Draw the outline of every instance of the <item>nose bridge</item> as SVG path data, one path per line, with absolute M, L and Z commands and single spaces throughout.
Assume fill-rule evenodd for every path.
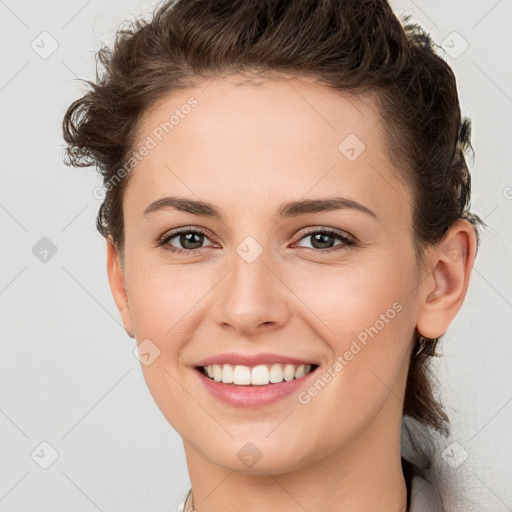
M 227 275 L 221 288 L 216 310 L 216 321 L 222 324 L 229 324 L 238 331 L 247 331 L 248 333 L 263 324 L 281 324 L 285 322 L 289 313 L 285 298 L 286 288 L 275 275 L 276 272 L 270 249 L 263 247 L 255 238 L 248 236 L 234 249 L 230 263 L 231 270 Z

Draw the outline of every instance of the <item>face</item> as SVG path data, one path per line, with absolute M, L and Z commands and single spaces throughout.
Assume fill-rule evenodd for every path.
M 372 101 L 345 96 L 312 82 L 280 79 L 258 85 L 240 84 L 233 78 L 215 81 L 168 96 L 147 112 L 140 126 L 137 147 L 152 146 L 137 165 L 124 197 L 125 247 L 123 285 L 126 291 L 126 304 L 116 297 L 127 330 L 133 332 L 144 358 L 142 368 L 149 389 L 165 417 L 198 456 L 230 470 L 254 472 L 287 471 L 342 452 L 348 457 L 363 445 L 385 443 L 399 432 L 409 357 L 418 309 L 416 289 L 420 279 L 413 249 L 409 190 L 390 163 L 384 140 L 384 127 Z M 196 366 L 219 354 L 254 356 L 250 368 L 264 361 L 269 365 L 302 361 L 312 365 L 313 371 L 296 380 L 245 387 L 210 380 Z M 252 467 L 244 461 L 243 453 L 261 454 L 261 460 Z M 172 127 L 162 125 L 174 114 Z M 265 352 L 271 359 L 258 359 Z M 192 202 L 208 203 L 208 208 Z

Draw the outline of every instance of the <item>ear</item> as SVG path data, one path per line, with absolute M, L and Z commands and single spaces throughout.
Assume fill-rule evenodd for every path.
M 437 338 L 444 334 L 462 306 L 469 284 L 470 276 L 476 255 L 476 235 L 473 227 L 467 220 L 459 219 L 449 229 L 443 241 L 432 253 L 429 258 L 428 267 L 432 269 L 431 273 L 422 283 L 420 294 L 420 307 L 417 324 L 417 329 L 422 336 L 429 338 Z
M 125 287 L 124 275 L 118 251 L 113 242 L 109 239 L 107 239 L 107 268 L 108 278 L 112 294 L 121 316 L 124 327 L 128 335 L 132 338 L 134 338 L 132 322 L 128 303 L 128 299 Z

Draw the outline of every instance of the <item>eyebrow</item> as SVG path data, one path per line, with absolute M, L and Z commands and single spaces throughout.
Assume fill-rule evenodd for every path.
M 342 197 L 331 197 L 333 198 L 312 199 L 286 202 L 277 209 L 276 214 L 278 220 L 287 217 L 296 217 L 307 214 L 324 212 L 347 209 L 350 209 L 362 212 L 376 219 L 378 218 L 375 213 L 363 205 L 355 201 Z M 144 216 L 163 209 L 170 208 L 200 216 L 208 217 L 220 220 L 224 219 L 221 210 L 211 203 L 184 198 L 172 197 L 164 197 L 153 202 L 145 209 Z

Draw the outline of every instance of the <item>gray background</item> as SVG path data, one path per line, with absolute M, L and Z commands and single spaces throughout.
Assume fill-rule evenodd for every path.
M 171 511 L 189 485 L 181 439 L 163 417 L 146 387 L 138 359 L 132 354 L 136 344 L 124 332 L 107 282 L 104 241 L 94 227 L 100 201 L 92 193 L 101 183 L 94 169 L 68 169 L 62 162 L 61 120 L 67 107 L 84 90 L 77 78 L 95 79 L 95 53 L 103 43 L 112 43 L 115 31 L 123 20 L 150 13 L 156 2 L 91 0 L 45 1 L 0 0 L 0 97 L 2 156 L 0 178 L 0 333 L 0 511 Z M 453 427 L 453 439 L 446 441 L 460 463 L 451 471 L 465 471 L 467 484 L 474 490 L 475 509 L 496 512 L 512 510 L 512 450 L 509 431 L 512 425 L 512 296 L 510 256 L 512 249 L 512 174 L 510 166 L 512 99 L 511 49 L 512 0 L 403 1 L 393 3 L 398 14 L 410 13 L 447 51 L 446 58 L 457 74 L 463 114 L 472 116 L 476 159 L 471 168 L 473 179 L 472 209 L 487 222 L 466 301 L 440 346 L 444 356 L 436 365 L 444 399 Z

